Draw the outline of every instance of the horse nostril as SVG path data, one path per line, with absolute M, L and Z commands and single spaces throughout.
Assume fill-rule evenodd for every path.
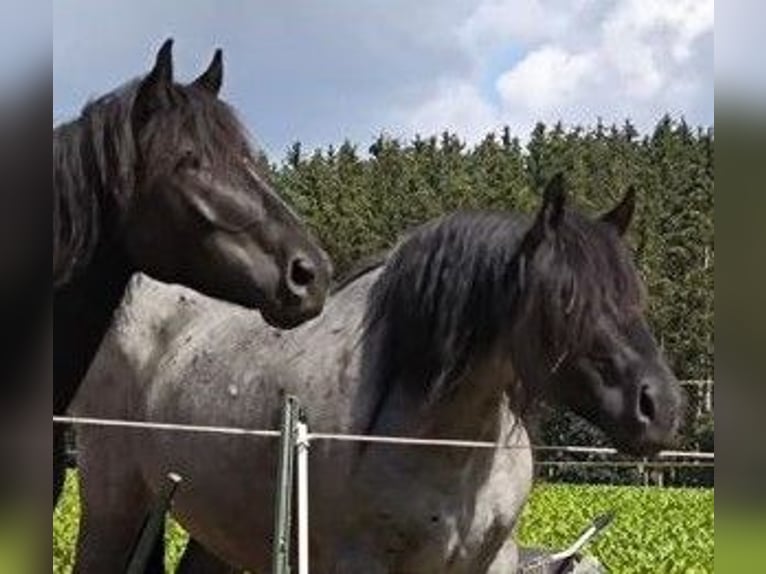
M 638 407 L 638 419 L 645 424 L 650 424 L 654 422 L 656 414 L 656 408 L 655 401 L 650 390 L 649 386 L 645 384 L 642 387 L 639 394 Z
M 292 286 L 303 288 L 307 287 L 314 281 L 316 274 L 316 270 L 314 264 L 308 260 L 302 257 L 296 257 L 291 261 L 289 269 L 289 280 Z

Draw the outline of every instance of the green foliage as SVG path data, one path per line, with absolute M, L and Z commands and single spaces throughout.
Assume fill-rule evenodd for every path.
M 71 566 L 74 562 L 76 541 L 79 525 L 80 508 L 75 475 L 70 471 L 67 476 L 63 491 L 53 515 L 53 574 L 62 574 L 71 572 Z
M 570 545 L 586 525 L 599 514 L 613 509 L 617 513 L 615 521 L 584 551 L 597 557 L 610 571 L 622 574 L 655 573 L 705 573 L 714 571 L 714 496 L 712 490 L 694 489 L 667 489 L 611 486 L 559 485 L 543 485 L 537 487 L 523 513 L 518 538 L 526 545 L 560 548 Z

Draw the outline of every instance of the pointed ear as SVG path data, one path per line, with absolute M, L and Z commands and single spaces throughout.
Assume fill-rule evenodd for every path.
M 549 237 L 553 235 L 558 228 L 563 218 L 565 203 L 566 205 L 566 187 L 563 173 L 557 172 L 549 182 L 544 191 L 542 204 L 538 211 L 535 222 L 533 227 L 538 229 L 538 233 L 542 233 L 541 237 Z
M 636 195 L 635 187 L 630 186 L 620 203 L 610 211 L 601 216 L 600 220 L 615 227 L 619 235 L 623 236 L 627 230 L 633 217 L 635 209 Z
M 154 67 L 143 79 L 139 85 L 136 96 L 133 112 L 133 120 L 139 125 L 143 125 L 150 117 L 154 113 L 168 103 L 168 92 L 173 83 L 172 38 L 168 38 L 163 44 L 157 54 Z
M 563 173 L 559 172 L 549 182 L 543 194 L 543 202 L 537 213 L 534 223 L 524 237 L 522 249 L 533 250 L 545 239 L 551 237 L 555 234 L 563 219 L 566 202 L 566 187 Z
M 566 200 L 566 184 L 564 176 L 562 172 L 557 172 L 548 184 L 544 192 L 543 203 L 538 214 L 538 218 L 546 227 L 550 231 L 554 231 L 559 225 L 563 217 Z
M 217 49 L 210 64 L 205 72 L 204 72 L 191 84 L 205 90 L 216 96 L 217 96 L 221 88 L 223 79 L 223 64 L 222 49 Z

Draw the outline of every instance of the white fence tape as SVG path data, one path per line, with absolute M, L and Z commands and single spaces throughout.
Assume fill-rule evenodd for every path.
M 566 445 L 539 445 L 500 443 L 481 441 L 442 439 L 432 439 L 385 436 L 327 433 L 308 433 L 307 437 L 309 441 L 322 440 L 335 441 L 435 447 L 502 449 L 525 449 L 530 448 L 535 451 L 547 451 L 586 454 L 613 455 L 618 454 L 617 449 L 606 447 L 593 447 Z M 220 426 L 202 426 L 186 424 L 166 423 L 85 417 L 53 416 L 53 423 L 88 426 L 117 427 L 133 429 L 184 432 L 241 436 L 280 437 L 280 432 L 276 430 L 265 430 Z M 657 458 L 674 458 L 683 459 L 714 460 L 714 452 L 680 451 L 667 450 L 657 454 Z

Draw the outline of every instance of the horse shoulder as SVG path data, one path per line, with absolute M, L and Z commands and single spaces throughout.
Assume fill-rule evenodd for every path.
M 170 349 L 178 331 L 189 325 L 201 306 L 203 297 L 191 290 L 180 286 L 164 284 L 138 272 L 131 278 L 121 303 L 114 313 L 111 325 L 104 337 L 71 410 L 78 413 L 125 414 L 126 397 L 132 387 L 143 381 L 150 381 L 159 361 Z

